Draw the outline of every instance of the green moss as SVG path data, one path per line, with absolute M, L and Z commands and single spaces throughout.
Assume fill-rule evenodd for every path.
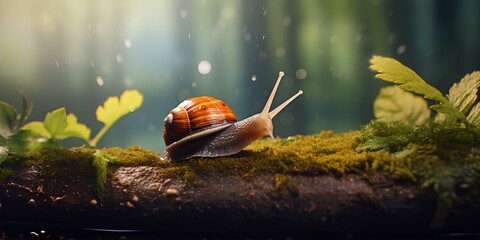
M 359 136 L 361 132 L 355 131 L 336 135 L 333 131 L 326 131 L 319 134 L 304 136 L 298 135 L 283 139 L 279 138 L 275 140 L 267 139 L 257 140 L 240 153 L 232 156 L 216 158 L 195 158 L 187 161 L 165 165 L 166 170 L 160 174 L 165 177 L 182 177 L 186 175 L 191 179 L 194 175 L 211 175 L 215 174 L 236 175 L 250 178 L 262 173 L 287 175 L 292 174 L 312 175 L 325 174 L 342 175 L 348 173 L 368 173 L 379 170 L 388 171 L 395 177 L 414 178 L 408 164 L 399 163 L 397 158 L 387 153 L 381 152 L 356 151 L 357 143 L 354 138 Z
M 7 178 L 11 176 L 12 176 L 12 171 L 8 169 L 0 168 L 0 183 L 1 183 Z
M 280 194 L 284 192 L 288 192 L 290 196 L 295 197 L 299 195 L 299 187 L 297 183 L 292 180 L 291 176 L 282 174 L 276 174 L 273 179 L 275 191 Z

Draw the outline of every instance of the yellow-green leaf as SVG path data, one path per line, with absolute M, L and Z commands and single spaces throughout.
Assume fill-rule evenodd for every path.
M 78 122 L 77 118 L 74 114 L 70 113 L 67 117 L 67 126 L 62 132 L 58 133 L 55 137 L 57 139 L 63 139 L 73 137 L 75 137 L 83 139 L 87 142 L 89 141 L 91 131 L 85 124 L 79 123 Z
M 105 102 L 103 106 L 99 106 L 96 112 L 97 120 L 107 125 L 111 125 L 117 121 L 117 120 L 130 112 L 132 112 L 140 107 L 143 101 L 143 95 L 136 90 L 127 90 L 121 95 L 120 99 L 115 96 L 109 97 Z
M 374 114 L 377 119 L 384 121 L 399 121 L 414 125 L 419 125 L 423 124 L 430 119 L 430 114 L 431 114 L 426 101 L 422 98 L 401 89 L 397 86 L 389 86 L 381 89 L 379 94 L 374 102 Z
M 424 96 L 424 98 L 437 101 L 437 103 L 429 107 L 435 110 L 438 112 L 447 114 L 455 119 L 459 119 L 463 122 L 466 122 L 466 116 L 463 114 L 449 102 L 447 98 L 443 96 L 439 90 L 427 83 L 411 69 L 405 66 L 396 60 L 391 58 L 378 56 L 373 56 L 370 60 L 370 69 L 379 72 L 374 76 L 380 79 L 398 84 L 398 86 L 404 90 L 419 94 Z
M 46 129 L 43 122 L 35 121 L 32 122 L 30 122 L 23 126 L 22 129 L 30 130 L 33 137 L 40 138 L 38 137 L 50 139 L 51 137 L 51 135 Z
M 480 103 L 477 103 L 472 109 L 467 117 L 467 121 L 478 126 L 480 126 Z
M 62 133 L 67 126 L 66 110 L 63 107 L 48 113 L 47 114 L 44 121 L 44 126 L 47 131 L 51 134 L 51 138 L 55 138 L 57 134 Z
M 459 83 L 455 83 L 449 90 L 448 98 L 452 105 L 457 108 L 461 112 L 465 114 L 472 107 L 475 102 L 477 98 L 477 92 L 480 85 L 480 71 L 475 71 L 474 73 L 468 74 L 463 77 Z

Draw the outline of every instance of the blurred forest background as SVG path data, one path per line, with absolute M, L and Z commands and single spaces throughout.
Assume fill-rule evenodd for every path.
M 20 108 L 21 101 L 18 92 L 21 88 L 36 105 L 29 120 L 42 120 L 47 112 L 64 106 L 90 127 L 94 135 L 102 125 L 95 120 L 95 110 L 108 96 L 121 94 L 125 89 L 137 89 L 145 95 L 143 106 L 115 124 L 98 145 L 102 147 L 138 145 L 160 152 L 164 146 L 162 135 L 163 120 L 170 110 L 190 96 L 209 95 L 223 99 L 234 111 L 239 120 L 261 111 L 280 69 L 286 73 L 274 103 L 274 107 L 301 89 L 305 93 L 274 120 L 275 135 L 284 137 L 297 134 L 311 134 L 330 129 L 341 132 L 355 129 L 373 119 L 372 104 L 380 88 L 386 84 L 373 78 L 373 74 L 368 68 L 368 60 L 374 54 L 394 57 L 413 69 L 422 77 L 446 94 L 452 83 L 460 80 L 464 75 L 480 68 L 480 0 L 291 0 L 194 0 L 58 1 L 17 1 L 0 0 L 0 99 Z M 68 141 L 74 145 L 82 142 Z

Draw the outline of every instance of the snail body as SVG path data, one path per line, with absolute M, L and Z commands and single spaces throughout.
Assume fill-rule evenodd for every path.
M 240 121 L 236 121 L 236 118 L 232 110 L 222 101 L 213 97 L 206 96 L 187 99 L 171 111 L 164 120 L 164 138 L 166 146 L 165 150 L 161 155 L 161 160 L 166 160 L 170 159 L 174 161 L 188 159 L 194 157 L 215 157 L 231 155 L 239 152 L 244 148 L 257 139 L 265 136 L 269 136 L 273 138 L 273 125 L 272 121 L 273 117 L 297 97 L 304 92 L 300 91 L 275 109 L 269 112 L 274 97 L 279 84 L 284 73 L 280 72 L 275 85 L 265 106 L 262 112 Z

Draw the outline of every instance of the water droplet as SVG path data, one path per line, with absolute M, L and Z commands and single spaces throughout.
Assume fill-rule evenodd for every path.
M 210 73 L 212 65 L 211 67 L 211 65 L 208 61 L 205 60 L 201 61 L 198 65 L 198 70 L 200 73 L 205 75 Z
M 94 65 L 94 62 L 92 61 L 90 61 L 90 65 L 93 69 Z
M 251 76 L 251 81 L 256 81 L 257 80 L 257 76 L 255 74 Z
M 125 47 L 130 48 L 132 45 L 132 43 L 130 39 L 128 38 L 127 37 L 124 41 Z
M 90 23 L 89 22 L 88 27 L 91 31 L 92 27 Z
M 267 36 L 263 35 L 262 38 L 262 40 L 265 40 L 265 37 Z
M 124 62 L 123 61 L 123 56 L 120 54 L 116 54 L 116 58 L 115 56 L 117 62 L 120 63 Z
M 282 47 L 280 47 L 276 49 L 275 52 L 276 57 L 280 58 L 284 56 L 285 54 L 285 49 Z
M 298 69 L 296 72 L 296 78 L 300 80 L 305 79 L 307 76 L 307 71 L 304 69 Z
M 267 14 L 267 10 L 264 10 L 263 13 L 264 16 L 268 15 Z
M 102 86 L 104 85 L 104 81 L 102 77 L 101 76 L 97 76 L 96 79 L 97 85 L 101 87 Z
M 188 15 L 188 13 L 186 9 L 182 9 L 180 12 L 181 19 L 182 18 L 186 18 Z
M 188 39 L 191 39 L 191 35 L 192 34 L 188 33 Z
M 192 87 L 194 88 L 197 87 L 197 84 L 194 80 L 192 83 Z
M 134 104 L 129 104 L 128 108 L 130 112 L 134 112 L 135 110 L 134 106 L 132 105 Z
M 63 13 L 59 12 L 58 15 L 61 20 L 62 18 L 62 14 Z
M 396 52 L 398 53 L 396 54 L 401 54 L 405 53 L 406 49 L 406 45 L 403 44 L 398 47 Z
M 55 61 L 57 68 L 59 68 L 59 64 L 58 60 Z

